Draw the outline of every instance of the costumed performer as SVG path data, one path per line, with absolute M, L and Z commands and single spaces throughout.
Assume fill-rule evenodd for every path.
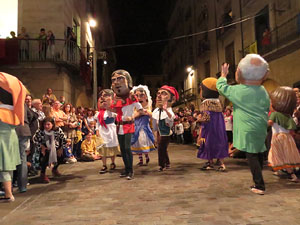
M 114 96 L 114 92 L 109 89 L 104 89 L 99 93 L 98 102 L 98 111 L 95 115 L 96 122 L 96 135 L 102 137 L 104 145 L 100 149 L 100 153 L 102 156 L 103 168 L 98 173 L 103 174 L 107 172 L 107 168 L 106 161 L 107 158 L 111 158 L 110 170 L 112 171 L 116 168 L 115 159 L 116 155 L 120 153 L 119 145 L 116 126 L 115 121 L 117 114 L 111 111 L 111 107 L 113 100 Z
M 200 130 L 200 145 L 198 151 L 197 157 L 203 159 L 207 160 L 206 164 L 201 169 L 206 170 L 214 169 L 213 163 L 213 159 L 219 159 L 220 164 L 217 170 L 220 171 L 225 171 L 226 169 L 224 162 L 224 158 L 228 157 L 228 144 L 223 113 L 223 108 L 221 103 L 219 99 L 219 94 L 216 88 L 217 79 L 212 77 L 203 80 L 200 86 L 200 95 L 203 100 L 200 106 L 200 115 L 197 121 L 201 123 Z
M 238 85 L 228 85 L 226 78 L 228 74 L 229 66 L 226 62 L 222 66 L 221 76 L 217 82 L 217 87 L 218 91 L 233 103 L 233 147 L 247 153 L 246 154 L 255 185 L 250 187 L 250 190 L 254 193 L 263 195 L 265 191 L 265 185 L 262 174 L 264 153 L 266 150 L 265 141 L 267 133 L 267 124 L 270 101 L 268 93 L 261 84 L 267 77 L 269 70 L 269 65 L 260 55 L 254 54 L 247 54 L 239 63 L 235 75 Z
M 112 88 L 116 96 L 112 108 L 116 111 L 117 115 L 116 119 L 117 127 L 118 139 L 121 151 L 122 158 L 125 166 L 125 171 L 120 174 L 120 177 L 127 177 L 128 180 L 132 180 L 134 176 L 133 169 L 133 157 L 131 149 L 131 139 L 134 132 L 134 125 L 133 116 L 134 110 L 135 110 L 143 115 L 143 108 L 134 95 L 130 95 L 130 91 L 133 87 L 131 75 L 127 71 L 123 70 L 117 70 L 112 73 L 111 79 L 112 83 Z
M 18 138 L 15 130 L 16 126 L 20 125 L 24 125 L 24 105 L 26 94 L 26 90 L 22 83 L 15 77 L 6 73 L 0 72 L 0 160 L 0 181 L 4 185 L 5 196 L 2 198 L 0 198 L 0 202 L 11 202 L 15 200 L 15 199 L 12 193 L 12 180 L 13 172 L 16 168 L 17 165 L 21 164 Z
M 158 149 L 159 171 L 163 171 L 165 168 L 170 169 L 170 162 L 167 149 L 170 141 L 170 136 L 173 134 L 171 129 L 173 126 L 175 115 L 171 107 L 174 102 L 178 101 L 179 97 L 177 90 L 171 86 L 163 85 L 158 91 L 156 95 L 156 102 L 157 108 L 153 111 L 152 115 L 153 121 L 153 129 L 156 133 L 156 138 Z
M 271 114 L 269 118 L 268 123 L 272 128 L 272 134 L 271 147 L 268 156 L 269 165 L 272 167 L 273 171 L 277 172 L 279 170 L 286 169 L 292 182 L 298 182 L 298 179 L 293 170 L 295 168 L 300 167 L 300 154 L 295 143 L 295 141 L 292 135 L 296 129 L 296 124 L 293 119 L 292 116 L 297 104 L 297 98 L 295 93 L 292 88 L 288 87 L 279 87 L 270 93 L 271 103 L 271 108 L 274 110 Z
M 131 148 L 132 152 L 139 155 L 139 161 L 138 165 L 141 166 L 143 165 L 143 154 L 145 155 L 146 161 L 147 166 L 150 160 L 148 153 L 156 149 L 154 144 L 155 140 L 153 133 L 150 127 L 150 123 L 152 126 L 152 101 L 151 97 L 150 92 L 147 86 L 143 85 L 133 87 L 132 91 L 137 98 L 139 102 L 143 107 L 145 113 L 142 115 L 136 111 L 134 114 L 135 134 L 134 132 L 131 142 Z

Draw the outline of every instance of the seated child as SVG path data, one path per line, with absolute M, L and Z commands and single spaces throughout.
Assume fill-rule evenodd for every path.
M 72 142 L 71 139 L 66 139 L 66 144 L 64 148 L 64 158 L 65 156 L 64 160 L 67 164 L 70 163 L 76 163 L 77 161 L 73 154 L 72 155 L 72 150 L 71 146 Z
M 95 134 L 96 136 L 96 121 L 91 121 L 89 125 L 90 128 L 94 136 Z
M 101 158 L 97 150 L 96 149 L 96 144 L 95 139 L 94 141 L 92 137 L 93 135 L 91 132 L 86 135 L 86 139 L 82 142 L 81 146 L 82 154 L 82 158 L 80 158 L 84 161 L 92 161 L 96 160 L 101 159 Z

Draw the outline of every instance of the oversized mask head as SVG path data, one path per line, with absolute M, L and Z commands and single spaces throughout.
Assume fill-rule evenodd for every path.
M 156 95 L 156 106 L 160 108 L 161 108 L 164 106 L 171 107 L 173 103 L 177 101 L 179 98 L 178 92 L 177 91 L 174 87 L 170 86 L 164 85 L 158 91 Z
M 112 83 L 112 89 L 117 96 L 123 98 L 128 97 L 130 91 L 132 87 L 132 79 L 130 75 L 127 71 L 123 70 L 118 70 L 114 72 L 113 71 L 111 79 Z
M 101 109 L 106 109 L 110 108 L 111 105 L 113 101 L 114 93 L 111 89 L 106 89 L 102 90 L 99 94 L 98 101 L 98 108 Z
M 270 96 L 272 107 L 275 111 L 285 114 L 290 115 L 292 115 L 296 107 L 297 103 L 297 99 L 296 94 L 291 87 L 283 86 L 281 86 L 277 88 L 272 92 L 271 92 Z

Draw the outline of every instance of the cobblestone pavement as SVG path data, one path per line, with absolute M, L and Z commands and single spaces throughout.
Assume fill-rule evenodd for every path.
M 267 190 L 264 196 L 256 195 L 249 191 L 249 187 L 252 183 L 250 171 L 244 159 L 227 159 L 228 172 L 206 171 L 199 170 L 205 161 L 197 159 L 195 147 L 183 145 L 170 144 L 169 151 L 172 167 L 169 171 L 157 172 L 157 151 L 150 154 L 151 160 L 149 166 L 135 167 L 135 179 L 131 181 L 118 177 L 123 164 L 121 158 L 117 158 L 117 168 L 116 172 L 100 175 L 98 172 L 102 165 L 100 161 L 84 163 L 80 162 L 72 165 L 62 165 L 60 170 L 64 175 L 60 178 L 51 180 L 49 184 L 38 184 L 38 178 L 33 178 L 27 192 L 22 194 L 15 193 L 16 201 L 12 203 L 4 203 L 0 205 L 0 224 L 18 225 L 65 224 L 138 224 L 142 225 L 179 224 L 213 224 L 217 225 L 238 224 L 259 225 L 257 224 L 283 225 L 300 224 L 300 184 L 290 183 L 284 177 L 280 178 L 273 176 L 271 170 L 265 167 L 264 174 Z M 133 163 L 139 162 L 136 155 Z

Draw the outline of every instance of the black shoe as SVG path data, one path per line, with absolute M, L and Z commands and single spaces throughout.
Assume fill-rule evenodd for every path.
M 146 161 L 146 165 L 148 165 L 150 161 L 150 158 L 147 158 Z
M 99 172 L 101 174 L 103 174 L 107 172 L 107 166 L 106 165 L 104 166 L 103 167 Z
M 143 166 L 143 162 L 141 160 L 138 164 L 137 162 L 137 166 Z
M 122 178 L 123 177 L 127 177 L 128 175 L 128 173 L 126 172 L 122 172 L 122 174 L 121 172 L 119 176 Z
M 214 169 L 213 165 L 212 165 L 208 162 L 206 163 L 205 164 L 201 169 L 204 170 L 210 170 Z
M 165 168 L 161 167 L 158 169 L 158 172 L 162 172 L 164 169 Z
M 116 166 L 116 164 L 115 163 L 111 163 L 110 166 L 110 170 L 115 170 Z
M 129 173 L 127 177 L 127 180 L 131 180 L 134 179 L 134 173 L 132 172 L 133 173 Z

